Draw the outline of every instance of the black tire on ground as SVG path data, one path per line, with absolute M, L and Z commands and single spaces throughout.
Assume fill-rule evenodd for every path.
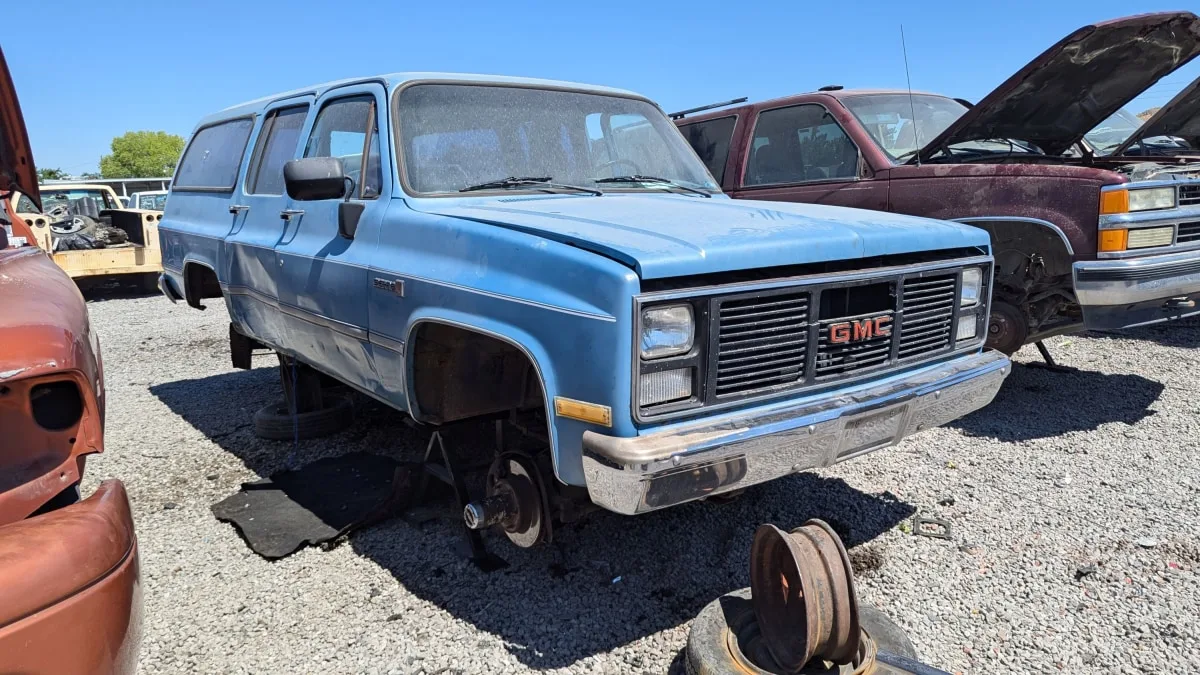
M 305 440 L 329 435 L 347 427 L 353 422 L 353 404 L 348 396 L 325 394 L 326 407 L 319 410 L 297 414 L 294 419 L 289 413 L 286 403 L 279 401 L 263 407 L 254 414 L 254 434 L 262 439 L 290 441 L 294 439 Z
M 1002 301 L 995 301 L 991 307 L 986 346 L 1010 356 L 1021 348 L 1024 344 L 1028 335 L 1028 326 L 1023 312 L 1015 305 Z
M 724 595 L 705 606 L 697 616 L 690 629 L 684 656 L 686 671 L 690 675 L 744 675 L 748 671 L 730 654 L 730 633 L 745 635 L 757 632 L 751 625 L 755 620 L 748 587 Z M 872 638 L 881 652 L 886 651 L 916 660 L 917 656 L 911 642 L 899 627 L 873 606 L 859 604 L 859 617 L 861 626 Z M 760 642 L 753 659 L 763 673 L 780 673 L 785 672 L 770 661 L 764 645 Z

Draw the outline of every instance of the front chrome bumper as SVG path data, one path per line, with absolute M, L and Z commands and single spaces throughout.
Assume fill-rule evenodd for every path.
M 917 431 L 947 423 L 990 403 L 1010 370 L 1010 360 L 1001 354 L 991 351 L 967 355 L 877 382 L 835 392 L 729 414 L 636 437 L 619 438 L 588 431 L 583 434 L 583 461 L 587 487 L 593 503 L 622 514 L 641 513 L 742 488 L 812 468 L 826 466 L 894 444 Z
M 1132 258 L 1076 262 L 1073 267 L 1075 291 L 1083 311 L 1085 327 L 1095 329 L 1116 329 L 1161 322 L 1200 313 L 1200 250 Z

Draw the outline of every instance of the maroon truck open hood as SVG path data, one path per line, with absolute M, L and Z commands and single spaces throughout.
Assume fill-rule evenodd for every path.
M 1193 148 L 1200 148 L 1200 78 L 1197 78 L 1164 105 L 1137 130 L 1110 154 L 1115 157 L 1123 155 L 1129 148 L 1141 139 L 1159 136 L 1171 136 L 1186 139 Z
M 2 50 L 0 50 L 0 193 L 19 191 L 34 201 L 40 209 L 40 200 L 37 177 L 26 129 L 14 86 Z
M 1200 18 L 1189 11 L 1139 15 L 1099 23 L 1078 29 L 1037 57 L 971 108 L 919 152 L 919 159 L 927 159 L 943 147 L 955 143 L 993 138 L 1011 138 L 1036 143 L 1047 155 L 1060 155 L 1106 118 L 1165 76 L 1200 54 Z

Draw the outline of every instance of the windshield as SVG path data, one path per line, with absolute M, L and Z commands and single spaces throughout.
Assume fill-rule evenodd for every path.
M 136 204 L 131 204 L 130 208 L 165 211 L 165 205 L 167 194 L 142 194 L 136 195 Z
M 41 186 L 43 212 L 48 212 L 59 206 L 66 207 L 71 213 L 87 215 L 97 214 L 102 209 L 120 208 L 110 200 L 108 191 L 91 188 L 70 188 L 56 189 L 52 186 Z
M 1121 144 L 1139 128 L 1142 123 L 1135 115 L 1124 109 L 1120 109 L 1085 135 L 1087 142 L 1096 150 L 1097 154 L 1108 154 Z
M 555 183 L 614 191 L 622 190 L 659 191 L 669 187 L 669 182 L 602 182 L 607 178 L 649 176 L 708 191 L 719 190 L 709 173 L 666 116 L 654 105 L 637 99 L 577 92 L 519 87 L 445 84 L 421 84 L 404 89 L 399 98 L 399 119 L 402 156 L 408 187 L 419 193 L 447 194 L 510 177 L 536 177 Z M 504 189 L 539 190 L 537 184 L 512 182 Z
M 940 96 L 917 94 L 910 96 L 906 94 L 877 94 L 843 97 L 841 101 L 859 121 L 881 148 L 895 160 L 910 155 L 946 130 L 950 125 L 967 111 L 966 107 L 954 100 Z
M 894 160 L 902 161 L 912 156 L 920 149 L 942 133 L 967 111 L 966 107 L 955 100 L 940 96 L 924 94 L 878 94 L 845 97 L 841 101 L 858 119 L 879 146 Z M 951 157 L 1022 153 L 1040 153 L 1039 149 L 1027 142 L 1014 139 L 996 138 L 965 141 L 949 144 L 946 151 Z
M 1084 136 L 1097 155 L 1107 155 L 1111 153 L 1142 126 L 1143 121 L 1126 109 L 1120 109 Z M 1189 150 L 1186 141 L 1166 136 L 1144 137 L 1132 145 L 1167 146 L 1180 150 Z M 1132 151 L 1130 154 L 1139 154 Z

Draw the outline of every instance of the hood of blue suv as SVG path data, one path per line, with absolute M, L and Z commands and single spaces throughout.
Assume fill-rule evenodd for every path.
M 981 229 L 949 222 L 843 207 L 666 195 L 608 193 L 603 196 L 520 196 L 462 200 L 412 200 L 412 208 L 429 213 L 477 221 L 526 232 L 605 255 L 632 267 L 642 279 L 650 279 L 968 247 L 988 247 L 989 235 Z

